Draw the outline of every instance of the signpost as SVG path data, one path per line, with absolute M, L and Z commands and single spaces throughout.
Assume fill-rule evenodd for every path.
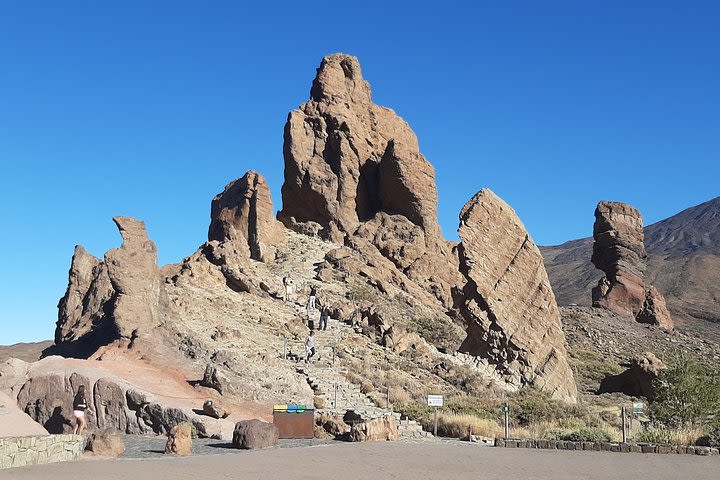
M 505 432 L 504 431 L 506 441 L 509 437 L 509 412 L 510 410 L 509 405 L 506 401 L 503 405 L 504 420 Z
M 437 435 L 438 413 L 437 412 L 438 408 L 443 406 L 444 400 L 442 395 L 428 395 L 427 401 L 429 406 L 434 408 L 434 436 L 438 436 Z

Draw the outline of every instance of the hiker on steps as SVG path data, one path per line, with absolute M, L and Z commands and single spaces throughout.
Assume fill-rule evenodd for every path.
M 320 319 L 319 323 L 318 330 L 327 330 L 327 325 L 330 314 L 330 310 L 328 306 L 324 304 L 321 306 L 320 313 Z
M 284 302 L 288 302 L 291 301 L 294 288 L 294 283 L 289 272 L 283 279 L 284 294 L 283 299 Z
M 307 305 L 307 311 L 308 321 L 310 318 L 310 316 L 312 312 L 316 307 L 317 289 L 315 286 L 311 286 L 310 296 L 309 297 Z
M 306 358 L 305 363 L 308 364 L 311 362 L 311 357 L 315 355 L 314 335 L 314 331 L 311 329 L 305 343 L 306 353 Z

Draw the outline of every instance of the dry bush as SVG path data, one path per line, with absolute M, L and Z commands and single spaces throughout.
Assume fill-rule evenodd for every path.
M 323 409 L 325 405 L 324 403 L 324 399 L 323 398 L 318 396 L 314 396 L 313 400 L 314 408 L 317 409 Z
M 468 432 L 468 426 L 472 427 L 473 435 L 488 437 L 498 437 L 503 435 L 503 430 L 498 421 L 492 419 L 482 418 L 473 415 L 448 413 L 440 413 L 438 416 L 438 435 L 453 438 L 461 438 L 467 436 Z M 426 430 L 432 431 L 434 424 L 433 417 L 423 421 L 423 425 Z
M 390 400 L 392 404 L 398 403 L 399 404 L 403 404 L 412 402 L 412 398 L 405 389 L 399 386 L 389 386 L 390 392 Z
M 372 382 L 366 379 L 361 382 L 360 390 L 361 392 L 362 393 L 366 395 L 374 391 L 376 389 L 375 388 Z
M 643 430 L 632 435 L 632 440 L 636 442 L 641 442 L 676 445 L 695 445 L 704 434 L 703 428 L 697 427 L 665 428 L 658 428 L 650 430 Z

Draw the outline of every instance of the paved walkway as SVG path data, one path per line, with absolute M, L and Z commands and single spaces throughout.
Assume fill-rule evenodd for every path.
M 406 442 L 323 445 L 242 452 L 234 455 L 203 455 L 181 458 L 126 459 L 87 461 L 36 466 L 0 471 L 0 479 L 38 479 L 69 480 L 86 479 L 171 480 L 224 479 L 356 479 L 360 480 L 395 479 L 400 480 L 443 479 L 602 480 L 660 480 L 715 479 L 720 469 L 720 458 L 679 455 L 624 454 L 605 452 L 588 452 L 487 448 L 470 443 Z

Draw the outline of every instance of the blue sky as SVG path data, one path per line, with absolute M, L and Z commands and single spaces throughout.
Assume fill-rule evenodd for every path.
M 591 234 L 594 205 L 601 199 L 625 201 L 641 209 L 648 224 L 719 195 L 720 111 L 720 8 L 712 2 L 515 2 L 439 2 L 423 7 L 410 2 L 270 2 L 250 7 L 240 2 L 38 2 L 0 1 L 0 204 L 2 271 L 0 278 L 0 344 L 51 338 L 74 244 L 81 244 L 98 257 L 121 241 L 110 217 L 127 214 L 145 220 L 163 264 L 181 260 L 206 239 L 211 197 L 250 168 L 266 175 L 278 210 L 283 169 L 282 132 L 288 111 L 307 100 L 315 69 L 324 55 L 340 51 L 358 56 L 377 103 L 395 109 L 417 132 L 423 153 L 435 166 L 440 199 L 439 216 L 446 237 L 455 238 L 458 210 L 479 188 L 490 187 L 513 206 L 539 244 L 554 244 Z

